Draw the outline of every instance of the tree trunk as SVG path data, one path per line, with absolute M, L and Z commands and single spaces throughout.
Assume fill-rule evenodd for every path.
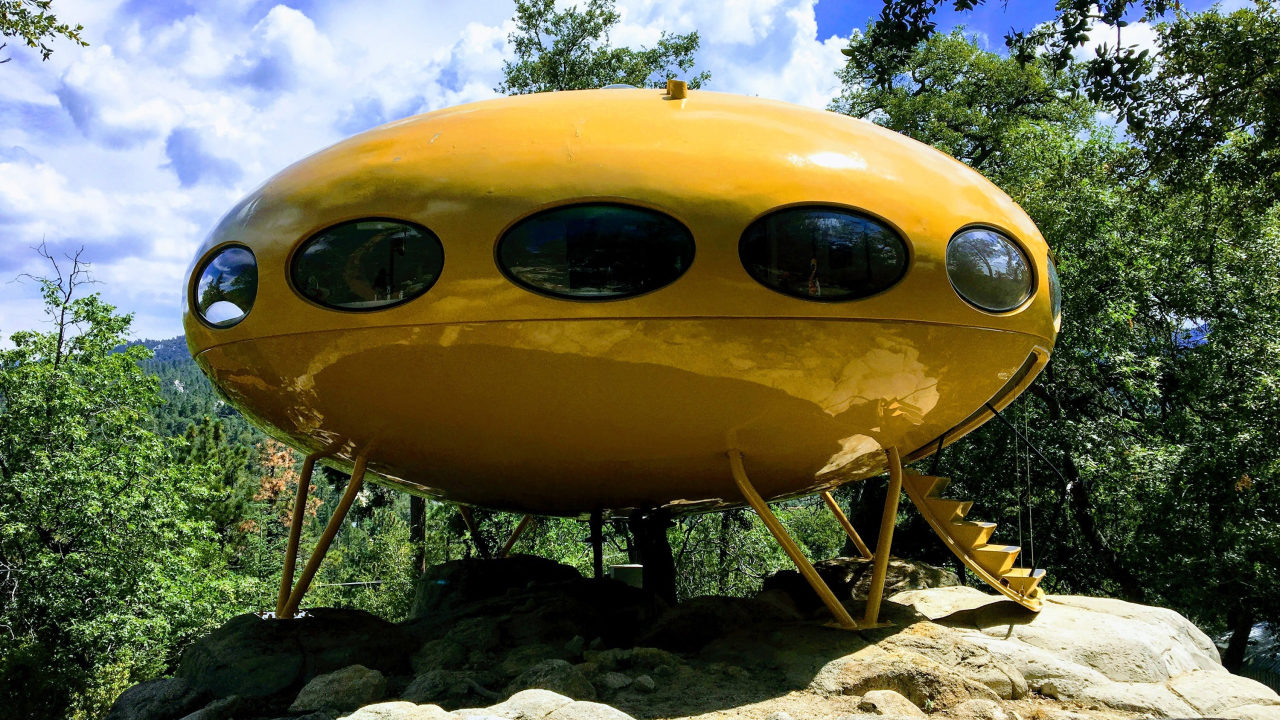
M 1119 586 L 1124 599 L 1134 602 L 1142 602 L 1145 597 L 1145 591 L 1134 575 L 1125 566 L 1119 555 L 1103 536 L 1096 523 L 1090 483 L 1082 477 L 1074 461 L 1070 446 L 1063 448 L 1064 470 L 1067 482 L 1060 490 L 1066 498 L 1071 510 L 1071 515 L 1088 545 L 1088 551 L 1101 562 L 1105 574 Z M 1060 422 L 1064 416 L 1064 409 L 1059 399 L 1043 387 L 1032 384 L 1031 392 L 1046 404 L 1051 422 Z
M 1249 637 L 1255 621 L 1254 614 L 1251 609 L 1237 609 L 1228 613 L 1228 620 L 1232 633 L 1225 653 L 1222 659 L 1224 667 L 1231 672 L 1237 673 L 1243 665 Z
M 1094 516 L 1093 503 L 1089 483 L 1082 478 L 1072 456 L 1068 453 L 1065 457 L 1066 473 L 1070 481 L 1066 488 L 1072 510 L 1072 514 L 1093 555 L 1103 564 L 1106 573 L 1120 588 L 1123 599 L 1133 602 L 1142 602 L 1145 597 L 1144 588 L 1134 575 L 1125 568 L 1117 552 L 1108 543 L 1097 526 Z
M 866 526 L 859 523 L 862 518 L 861 512 L 864 505 L 864 491 L 867 486 L 867 480 L 857 483 L 851 490 L 849 504 L 846 514 L 856 531 L 861 526 L 864 530 Z M 860 557 L 861 553 L 850 538 L 846 536 L 840 552 L 841 557 Z

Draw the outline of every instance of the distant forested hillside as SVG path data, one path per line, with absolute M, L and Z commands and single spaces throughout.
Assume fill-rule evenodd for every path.
M 159 379 L 162 404 L 154 411 L 154 430 L 169 437 L 186 435 L 191 426 L 199 426 L 209 421 L 220 422 L 226 441 L 233 443 L 251 445 L 265 441 L 267 437 L 247 422 L 238 411 L 221 398 L 195 363 L 187 347 L 184 336 L 160 340 L 143 340 L 129 343 L 129 346 L 140 345 L 150 350 L 154 355 L 141 363 L 144 370 Z

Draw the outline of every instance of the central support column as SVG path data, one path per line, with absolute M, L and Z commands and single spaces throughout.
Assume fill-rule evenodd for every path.
M 603 559 L 603 512 L 598 509 L 592 511 L 589 518 L 590 534 L 590 540 L 592 548 L 594 577 L 598 580 L 604 578 Z

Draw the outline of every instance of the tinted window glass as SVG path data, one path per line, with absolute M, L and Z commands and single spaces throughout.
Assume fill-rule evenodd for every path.
M 1056 264 L 1051 256 L 1048 260 L 1048 277 L 1052 316 L 1055 320 L 1061 315 L 1061 294 L 1060 283 L 1056 269 Z
M 196 288 L 196 309 L 201 318 L 212 325 L 219 327 L 229 327 L 238 323 L 251 311 L 256 295 L 258 276 L 255 258 L 247 248 L 235 246 L 225 248 L 206 261 L 201 271 Z
M 820 301 L 839 301 L 869 296 L 891 287 L 904 275 L 907 264 L 907 247 L 895 231 L 875 219 L 847 210 L 824 207 L 799 207 L 780 210 L 755 221 L 744 232 L 739 245 L 740 258 L 747 272 L 761 284 L 785 294 L 804 299 Z
M 292 280 L 298 292 L 318 304 L 345 310 L 374 310 L 400 304 L 422 295 L 438 278 L 443 266 L 443 249 L 435 235 L 421 226 L 388 220 L 369 219 L 342 223 L 317 233 L 300 247 L 292 262 Z
M 634 296 L 666 286 L 682 275 L 691 263 L 694 255 L 694 241 L 688 230 L 676 220 L 655 211 L 622 205 L 591 204 L 557 208 L 534 215 L 516 224 L 500 240 L 497 253 L 500 267 L 515 282 L 533 290 L 558 297 L 587 300 L 609 300 Z
M 948 275 L 957 292 L 970 303 L 982 309 L 994 312 L 1003 312 L 1017 307 L 1030 296 L 1032 285 L 1032 273 L 1028 261 L 1017 245 L 997 232 L 980 227 L 961 232 L 952 239 L 947 248 L 947 263 Z

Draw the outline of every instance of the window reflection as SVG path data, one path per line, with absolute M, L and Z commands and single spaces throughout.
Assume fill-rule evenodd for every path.
M 847 210 L 825 207 L 798 207 L 781 210 L 754 221 L 744 232 L 739 244 L 740 259 L 748 273 L 761 284 L 788 295 L 815 301 L 839 301 L 869 296 L 891 287 L 904 275 L 907 263 L 907 248 L 895 231 L 879 221 Z
M 654 211 L 622 205 L 590 204 L 552 209 L 523 220 L 508 231 L 498 244 L 498 262 L 502 270 L 517 283 L 536 291 L 559 297 L 588 300 L 611 300 L 635 296 L 668 285 L 684 273 L 693 259 L 694 245 L 690 232 L 676 220 Z
M 435 235 L 425 228 L 407 223 L 388 220 L 370 219 L 343 223 L 321 231 L 306 242 L 295 255 L 292 267 L 292 278 L 295 288 L 308 299 L 325 306 L 347 310 L 373 310 L 397 305 L 422 295 L 436 281 L 443 267 L 443 249 Z
M 196 310 L 205 321 L 217 327 L 229 327 L 241 321 L 251 310 L 256 296 L 257 282 L 257 266 L 252 252 L 242 246 L 231 246 L 224 249 L 208 260 L 202 269 L 196 289 Z
M 981 309 L 996 312 L 1003 312 L 1016 308 L 1031 294 L 1032 276 L 1028 261 L 1020 249 L 1011 241 L 994 231 L 982 228 L 965 230 L 953 238 L 947 247 L 947 263 L 948 275 L 954 287 L 963 298 Z
M 1060 282 L 1056 268 L 1056 264 L 1051 256 L 1049 257 L 1047 265 L 1048 269 L 1048 280 L 1049 284 L 1052 318 L 1056 321 L 1061 314 L 1061 293 Z

